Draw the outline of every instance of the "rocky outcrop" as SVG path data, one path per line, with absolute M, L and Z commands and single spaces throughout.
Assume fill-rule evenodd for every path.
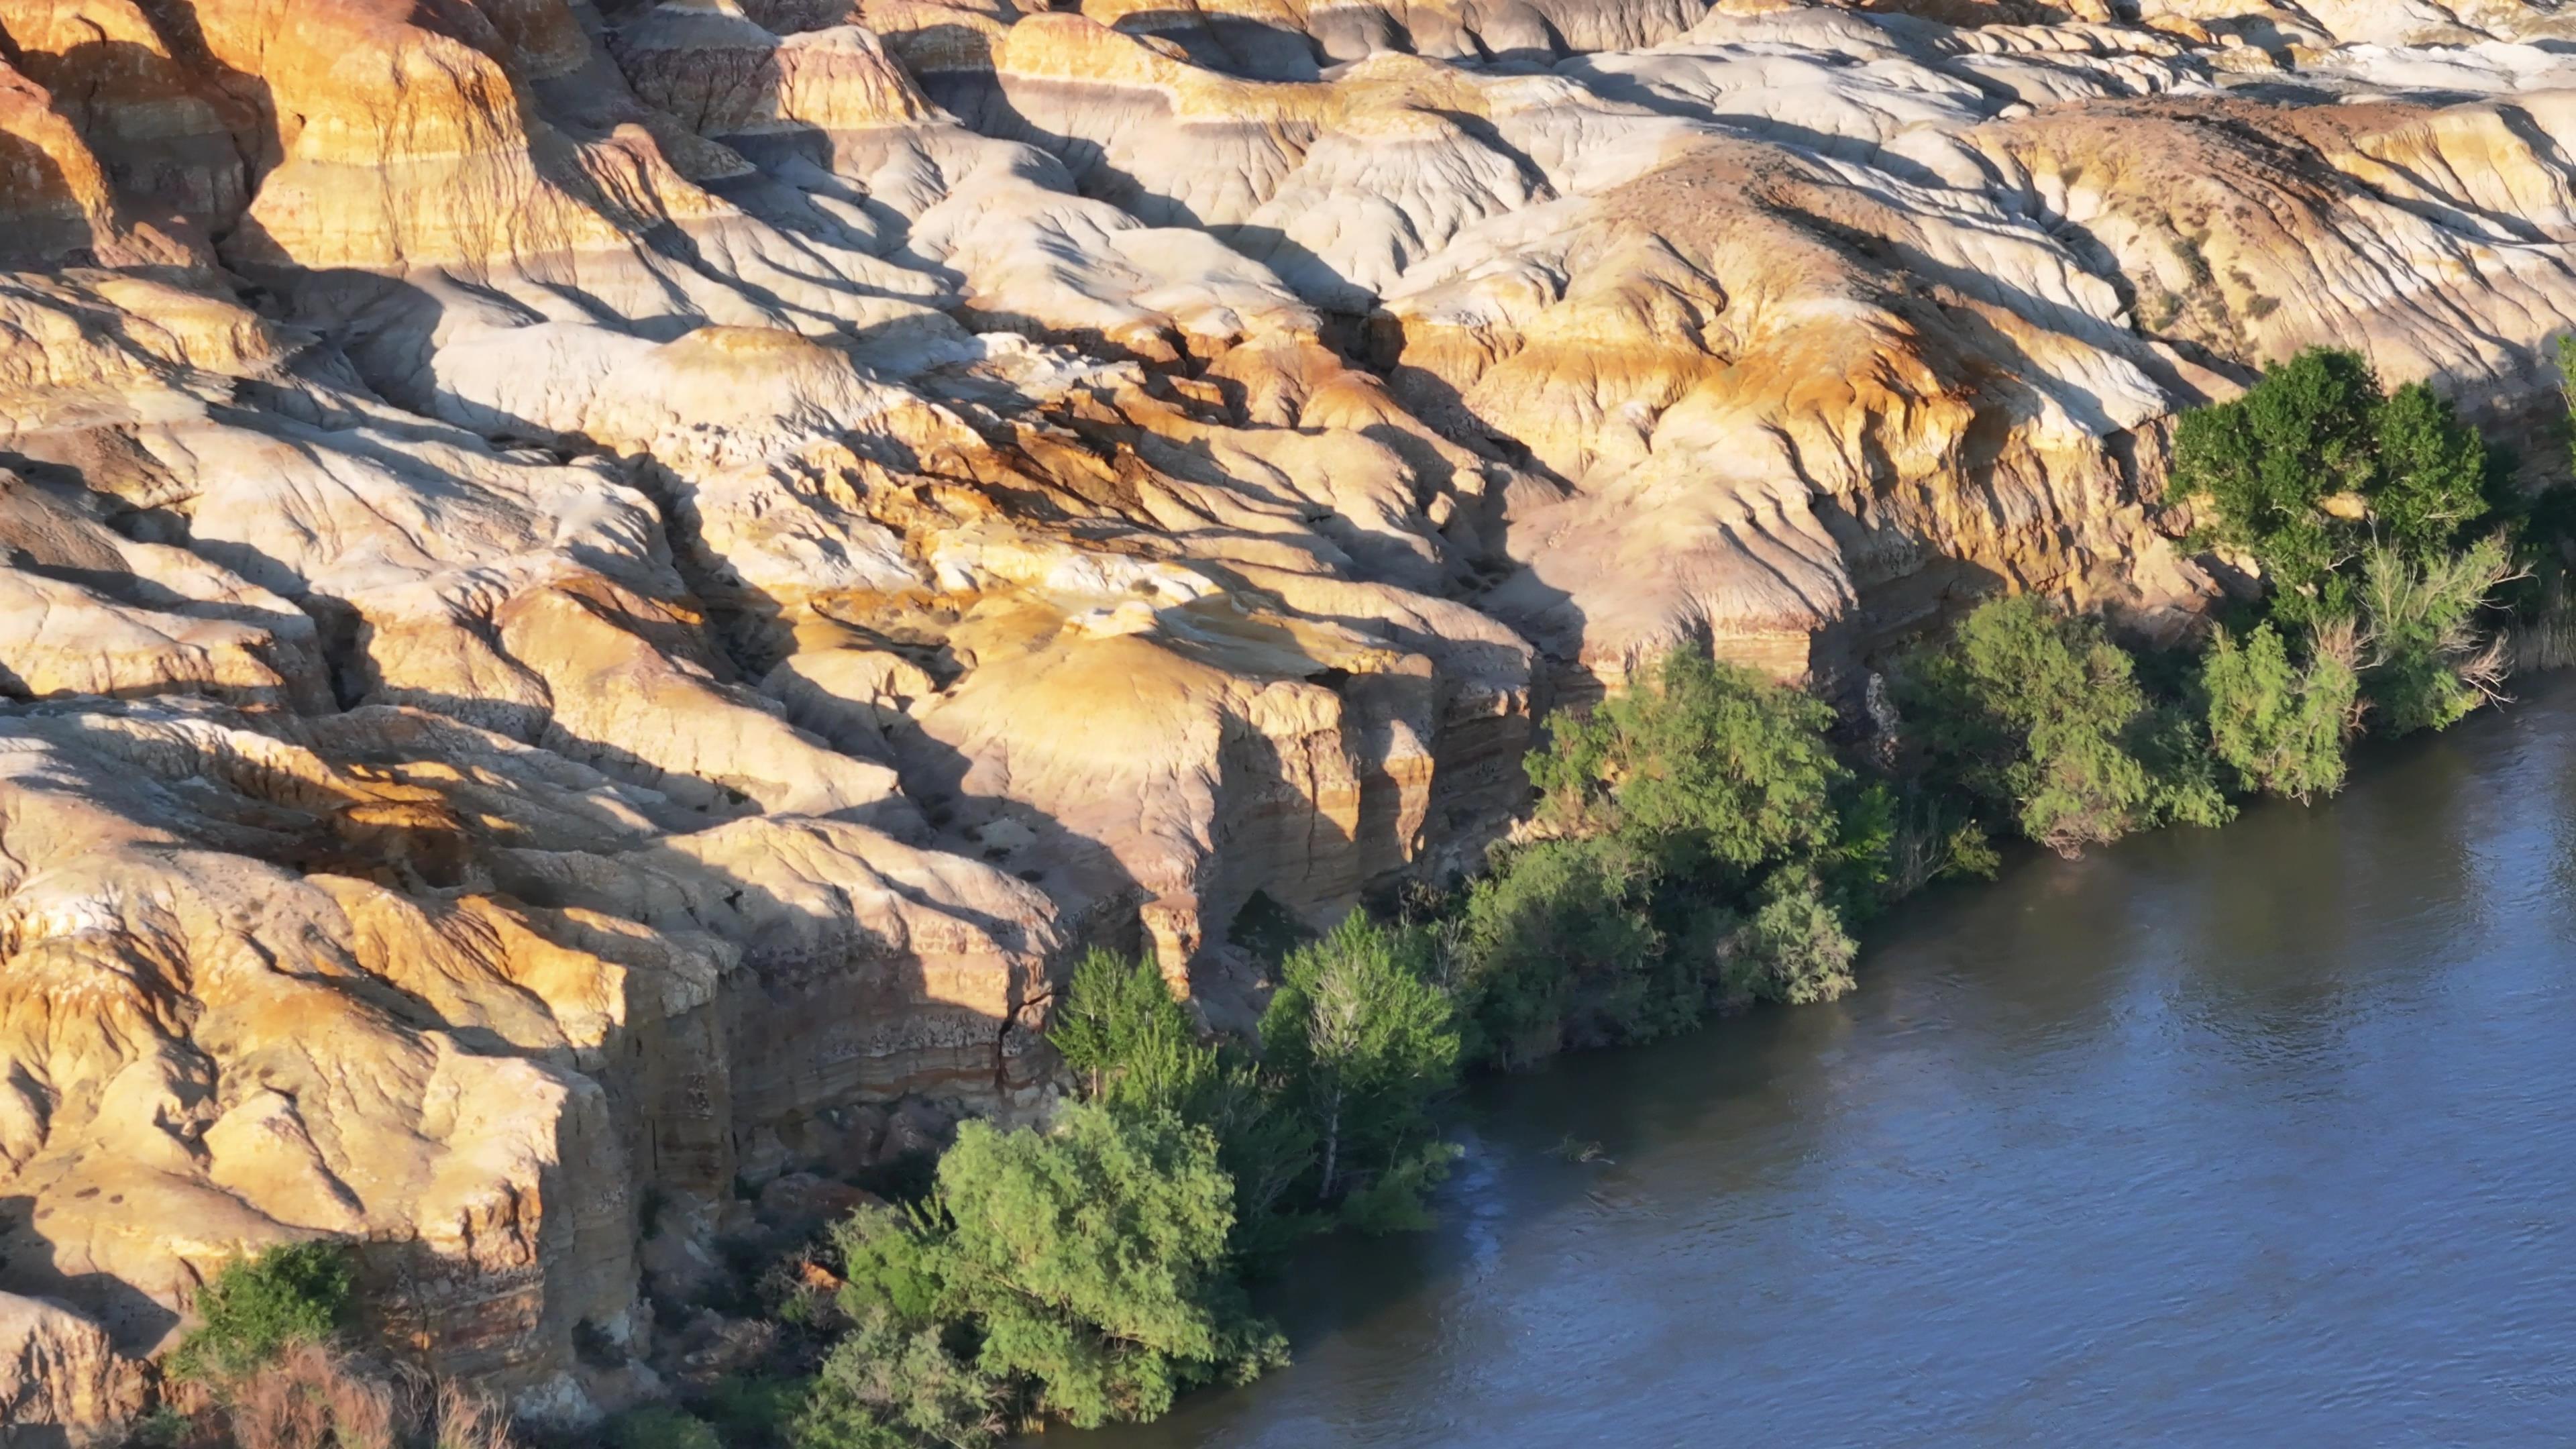
M 56 1302 L 0 1293 L 0 1425 L 31 1436 L 50 1433 L 51 1441 L 81 1449 L 122 1443 L 123 1427 L 143 1411 L 147 1400 L 146 1366 L 116 1353 L 105 1331 Z
M 1373 891 L 1468 869 L 1522 806 L 1532 721 L 1679 643 L 1838 690 L 1895 639 L 1992 588 L 2033 589 L 2178 633 L 2214 594 L 2161 493 L 2166 419 L 2309 342 L 2358 345 L 2390 379 L 2429 378 L 2491 422 L 2528 416 L 2576 307 L 2576 88 L 2555 14 L 2510 3 L 1783 5 L 1760 0 L 1015 5 L 879 0 L 4 0 L 0 8 L 0 1054 L 0 1398 L 14 1416 L 87 1434 L 128 1416 L 203 1279 L 237 1254 L 322 1233 L 356 1242 L 382 1332 L 427 1363 L 576 1421 L 633 1385 L 632 1361 L 713 1362 L 688 1312 L 750 1187 L 781 1224 L 851 1198 L 833 1179 L 931 1142 L 958 1113 L 1042 1111 L 1049 1068 L 1036 1036 L 1071 953 L 1094 942 L 1151 951 L 1213 1021 L 1244 1020 L 1262 987 L 1232 928 L 1267 909 L 1323 926 Z

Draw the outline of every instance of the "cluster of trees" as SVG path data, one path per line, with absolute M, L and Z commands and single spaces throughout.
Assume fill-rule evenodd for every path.
M 1540 797 L 1537 838 L 1502 851 L 1457 904 L 1448 969 L 1464 1008 L 1471 1058 L 1510 1068 L 1564 1048 L 1649 1038 L 1692 1025 L 1713 1008 L 1759 1000 L 1795 1004 L 1832 998 L 1851 987 L 1852 929 L 1890 894 L 1900 822 L 1897 795 L 1885 781 L 1864 781 L 1831 745 L 1832 710 L 1804 693 L 1691 651 L 1674 651 L 1634 691 L 1606 700 L 1586 717 L 1553 719 L 1550 745 L 1526 762 Z
M 2348 350 L 2316 347 L 2275 368 L 2235 401 L 2187 413 L 2176 428 L 2172 483 L 2201 512 L 2200 539 L 2259 567 L 2263 595 L 2213 641 L 2198 680 L 2212 750 L 2240 789 L 2304 799 L 2333 792 L 2343 779 L 2345 745 L 2364 728 L 2391 736 L 2449 726 L 2496 693 L 2505 669 L 2501 634 L 2491 625 L 2500 587 L 2554 563 L 2559 520 L 2531 510 L 2509 485 L 2501 458 L 2440 398 L 2418 382 L 2385 392 L 2362 357 Z
M 1284 1340 L 1249 1308 L 1243 1275 L 1307 1233 L 1343 1223 L 1380 1231 L 1423 1222 L 1422 1193 L 1441 1178 L 1455 1150 L 1439 1137 L 1431 1109 L 1458 1079 L 1462 1032 L 1432 932 L 1354 914 L 1333 932 L 1288 951 L 1253 1045 L 1207 1035 L 1150 962 L 1095 949 L 1078 964 L 1049 1033 L 1078 1096 L 1043 1129 L 965 1122 L 919 1201 L 865 1209 L 833 1227 L 825 1255 L 841 1281 L 824 1303 L 790 1296 L 784 1309 L 829 1342 L 811 1376 L 792 1383 L 731 1384 L 696 1407 L 705 1417 L 638 1415 L 617 1426 L 621 1449 L 698 1449 L 699 1444 L 783 1443 L 790 1449 L 978 1449 L 1020 1424 L 1057 1418 L 1081 1427 L 1155 1418 L 1191 1385 L 1248 1379 L 1285 1360 Z
M 1089 1100 L 1127 1118 L 1176 1120 L 1209 1133 L 1235 1189 L 1232 1248 L 1242 1261 L 1261 1263 L 1307 1233 L 1342 1223 L 1378 1232 L 1421 1224 L 1420 1194 L 1442 1178 L 1454 1151 L 1438 1134 L 1431 1108 L 1455 1085 L 1463 1060 L 1462 1026 L 1434 931 L 1354 912 L 1329 934 L 1287 951 L 1254 1044 L 1226 1038 L 1203 1039 L 1189 1010 L 1174 998 L 1154 963 L 1096 950 L 1078 964 L 1048 1037 Z
M 2171 487 L 2198 512 L 2198 542 L 2252 566 L 2262 588 L 2213 634 L 2198 660 L 2164 659 L 2162 691 L 2096 621 L 2066 616 L 2028 597 L 1989 600 L 1906 668 L 1905 719 L 1927 785 L 1968 802 L 1980 823 L 2070 853 L 2157 824 L 2219 824 L 2233 814 L 2232 794 L 2271 794 L 2306 801 L 2341 788 L 2349 745 L 2365 731 L 2391 736 L 2447 727 L 2499 692 L 2508 608 L 2504 586 L 2556 565 L 2564 524 L 2515 496 L 2498 459 L 2447 403 L 2418 383 L 2385 392 L 2359 354 L 2318 347 L 2271 370 L 2237 400 L 2185 414 L 2176 428 Z M 2576 351 L 2563 351 L 2576 385 Z
M 1543 791 L 1543 837 L 1498 855 L 1493 870 L 1425 920 L 1385 921 L 1363 911 L 1285 953 L 1255 1041 L 1208 1034 L 1151 962 L 1094 950 L 1078 964 L 1048 1033 L 1077 1097 L 1045 1130 L 965 1123 L 923 1201 L 862 1212 L 835 1228 L 830 1252 L 842 1281 L 828 1309 L 840 1334 L 811 1380 L 769 1408 L 770 1435 L 797 1449 L 984 1445 L 1012 1423 L 1055 1417 L 1080 1425 L 1156 1417 L 1189 1385 L 1254 1376 L 1283 1358 L 1279 1335 L 1247 1309 L 1242 1277 L 1309 1233 L 1341 1225 L 1378 1232 L 1417 1226 L 1456 1152 L 1440 1135 L 1434 1109 L 1468 1064 L 1520 1065 L 1565 1046 L 1633 1039 L 1679 1028 L 1732 1001 L 1815 1001 L 1849 989 L 1853 922 L 1891 894 L 1901 811 L 1888 784 L 1863 780 L 1832 748 L 1830 710 L 1798 691 L 1686 652 L 1673 654 L 1645 687 L 1559 726 L 1529 769 Z
M 2232 813 L 2190 710 L 2152 697 L 2139 680 L 2136 662 L 2094 619 L 2067 616 L 2026 595 L 1990 600 L 1961 620 L 1946 643 L 1913 659 L 1902 691 L 1907 731 L 1927 787 L 1960 801 L 1983 829 L 2013 834 L 2068 855 L 2159 824 L 2220 824 Z
M 2236 401 L 2188 414 L 2177 429 L 2172 481 L 2200 514 L 2202 543 L 2253 566 L 2264 586 L 2194 658 L 2133 656 L 2099 623 L 2021 596 L 1988 601 L 1896 668 L 1902 750 L 1860 765 L 1834 744 L 1835 714 L 1806 693 L 1683 649 L 1584 716 L 1559 715 L 1526 769 L 1539 797 L 1533 827 L 1460 891 L 1394 922 L 1360 913 L 1285 952 L 1255 1039 L 1208 1034 L 1151 962 L 1095 950 L 1078 965 L 1049 1033 L 1076 1096 L 1044 1129 L 965 1123 L 918 1200 L 863 1210 L 830 1230 L 831 1293 L 793 1286 L 777 1302 L 806 1345 L 793 1377 L 728 1381 L 684 1411 L 644 1409 L 611 1427 L 619 1449 L 784 1445 L 788 1449 L 982 1449 L 1018 1425 L 1055 1418 L 1083 1426 L 1156 1417 L 1191 1385 L 1251 1378 L 1285 1359 L 1280 1334 L 1250 1310 L 1243 1277 L 1311 1232 L 1345 1225 L 1375 1232 L 1416 1226 L 1454 1155 L 1434 1112 L 1468 1066 L 1521 1067 L 1564 1048 L 1653 1038 L 1732 1005 L 1825 1001 L 1851 988 L 1855 928 L 1888 902 L 1943 874 L 1992 872 L 1998 835 L 2071 854 L 2155 825 L 2222 823 L 2240 793 L 2310 799 L 2339 789 L 2354 736 L 2446 727 L 2495 691 L 2502 664 L 2486 611 L 2558 530 L 2514 503 L 2480 437 L 2421 385 L 2384 392 L 2357 354 L 2319 348 L 2278 367 Z M 238 1405 L 301 1349 L 334 1343 L 349 1314 L 348 1264 L 330 1249 L 299 1246 L 226 1271 L 202 1297 L 206 1323 L 172 1362 Z M 348 1429 L 313 1444 L 379 1442 Z
M 2198 656 L 2141 660 L 2101 625 L 2024 596 L 1989 600 L 1896 668 L 1903 748 L 1893 761 L 1857 766 L 1833 743 L 1834 713 L 1808 694 L 1685 649 L 1582 717 L 1559 715 L 1526 767 L 1539 801 L 1532 829 L 1425 920 L 1385 923 L 1362 913 L 1286 955 L 1256 1042 L 1207 1035 L 1151 964 L 1096 952 L 1080 965 L 1050 1034 L 1082 1099 L 1045 1132 L 966 1126 L 924 1204 L 863 1214 L 837 1230 L 843 1337 L 808 1393 L 790 1436 L 797 1449 L 984 1444 L 1009 1419 L 1049 1415 L 1081 1424 L 1153 1417 L 1189 1384 L 1254 1375 L 1280 1358 L 1278 1336 L 1245 1309 L 1238 1273 L 1321 1226 L 1409 1227 L 1451 1159 L 1433 1110 L 1465 1065 L 1523 1066 L 1564 1048 L 1653 1038 L 1735 1004 L 1829 1000 L 1852 986 L 1853 929 L 1889 901 L 1942 874 L 1991 872 L 1997 835 L 2072 854 L 2147 827 L 2224 822 L 2243 792 L 2311 799 L 2341 786 L 2347 745 L 2365 725 L 2390 735 L 2449 725 L 2494 691 L 2500 654 L 2481 618 L 2535 528 L 2508 506 L 2483 441 L 2422 386 L 2384 392 L 2356 354 L 2316 349 L 2276 369 L 2236 401 L 2187 415 L 2177 432 L 2173 482 L 2201 513 L 2203 542 L 2258 570 L 2264 588 Z

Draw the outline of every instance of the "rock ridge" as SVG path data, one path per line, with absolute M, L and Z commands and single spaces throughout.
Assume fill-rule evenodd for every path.
M 1317 926 L 1409 879 L 1455 879 L 1524 809 L 1532 721 L 1686 645 L 1851 696 L 1885 649 L 1988 591 L 2036 590 L 2167 638 L 2192 630 L 2222 587 L 2162 487 L 2168 421 L 2311 343 L 2356 346 L 2389 381 L 2427 379 L 2489 425 L 2522 427 L 2556 406 L 2550 346 L 2576 324 L 2576 71 L 2564 17 L 2524 3 L 1628 0 L 1226 0 L 1047 7 L 912 0 L 4 0 L 0 8 L 0 1178 L 0 1418 L 103 1443 L 151 1401 L 153 1369 L 206 1277 L 237 1254 L 321 1234 L 353 1241 L 384 1331 L 424 1364 L 576 1425 L 651 1390 L 672 1324 L 768 1184 L 865 1171 L 969 1112 L 1034 1118 L 1053 1093 L 1040 1027 L 1072 955 L 1093 944 L 1150 952 L 1213 1024 L 1246 1022 L 1264 988 L 1236 923 L 1272 909 Z

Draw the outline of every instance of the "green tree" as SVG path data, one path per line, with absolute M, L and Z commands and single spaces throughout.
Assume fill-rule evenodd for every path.
M 1079 962 L 1046 1034 L 1072 1072 L 1085 1098 L 1131 1116 L 1168 1113 L 1211 1132 L 1236 1190 L 1236 1249 L 1248 1256 L 1266 1258 L 1283 1249 L 1313 1224 L 1296 1214 L 1293 1198 L 1315 1162 L 1314 1142 L 1296 1113 L 1286 1110 L 1261 1066 L 1234 1042 L 1201 1040 L 1189 1010 L 1173 996 L 1154 963 L 1094 948 Z
M 230 1261 L 199 1292 L 194 1306 L 202 1321 L 176 1349 L 167 1367 L 172 1378 L 220 1385 L 246 1376 L 274 1362 L 293 1345 L 327 1343 L 351 1322 L 355 1306 L 353 1269 L 347 1249 L 335 1241 L 315 1240 L 273 1247 L 253 1257 Z
M 2358 595 L 2363 637 L 2362 683 L 2381 731 L 2392 735 L 2447 727 L 2500 691 L 2505 670 L 2501 642 L 2482 635 L 2475 617 L 2497 585 L 2515 573 L 2504 539 L 2498 535 L 2453 553 L 2412 560 L 2392 547 L 2373 548 L 2366 556 Z
M 2338 791 L 2345 775 L 2345 746 L 2359 692 L 2359 680 L 2349 648 L 2320 643 L 2306 666 L 2295 665 L 2279 632 L 2266 622 L 2239 642 L 2221 629 L 2203 663 L 2201 682 L 2211 746 L 2217 758 L 2233 770 L 2242 789 L 2306 800 Z M 2321 631 L 2321 640 L 2350 640 L 2348 626 Z
M 1280 984 L 1261 1020 L 1265 1066 L 1276 1073 L 1293 1110 L 1302 1113 L 1319 1150 L 1316 1196 L 1327 1204 L 1437 1146 L 1430 1104 L 1455 1084 L 1462 1045 L 1450 997 L 1435 979 L 1435 947 L 1427 930 L 1379 925 L 1363 911 L 1353 911 L 1330 935 L 1290 953 L 1282 964 Z
M 1549 749 L 1529 756 L 1527 773 L 1544 795 L 1543 815 L 1571 835 L 1622 834 L 1640 846 L 1680 843 L 1692 857 L 1673 863 L 1680 869 L 1718 867 L 1742 874 L 1783 858 L 1815 856 L 1835 845 L 1838 832 L 1834 795 L 1851 780 L 1826 739 L 1833 712 L 1812 697 L 1690 650 L 1678 648 L 1661 661 L 1650 687 L 1603 700 L 1588 717 L 1554 716 Z
M 1234 1195 L 1210 1134 L 1162 1110 L 1128 1113 L 1088 1103 L 1065 1107 L 1045 1133 L 968 1121 L 941 1162 L 932 1206 L 907 1216 L 883 1208 L 864 1211 L 835 1230 L 847 1273 L 840 1303 L 855 1323 L 886 1318 L 866 1363 L 881 1365 L 886 1355 L 918 1353 L 922 1330 L 972 1339 L 977 1371 L 995 1381 L 1023 1386 L 1038 1410 L 1084 1426 L 1159 1416 L 1184 1386 L 1222 1378 L 1247 1379 L 1285 1359 L 1277 1331 L 1251 1316 L 1226 1260 Z
M 1567 1041 L 1654 1035 L 1697 1018 L 1702 1002 L 1668 990 L 1673 978 L 1659 970 L 1663 941 L 1643 902 L 1652 874 L 1638 853 L 1617 837 L 1541 841 L 1500 855 L 1493 870 L 1470 887 L 1456 929 L 1454 972 L 1471 1028 L 1470 1054 L 1509 1067 L 1525 1066 L 1559 1049 Z
M 2273 588 L 2273 609 L 2288 622 L 2307 626 L 2348 613 L 2360 558 L 2374 544 L 2392 547 L 2414 562 L 2451 548 L 2487 516 L 2489 461 L 2480 435 L 2460 422 L 2451 405 L 2418 382 L 2386 395 L 2363 357 L 2347 349 L 2312 348 L 2273 368 L 2235 401 L 2187 412 L 2177 423 L 2171 479 L 2177 493 L 2204 505 L 2203 537 L 2252 555 Z
M 1132 959 L 1095 946 L 1076 964 L 1064 1001 L 1053 1014 L 1046 1036 L 1083 1084 L 1086 1097 L 1124 1110 L 1167 1111 L 1188 1118 L 1217 1083 L 1221 1072 L 1218 1049 L 1202 1042 L 1190 1010 L 1174 996 L 1151 958 Z
M 2400 386 L 2379 405 L 2375 418 L 2376 468 L 2366 492 L 2371 527 L 2378 541 L 2411 558 L 2424 558 L 2452 549 L 2466 530 L 2487 518 L 2487 449 L 2479 433 L 2459 420 L 2451 404 L 2417 381 Z
M 2374 416 L 2380 393 L 2377 380 L 2358 352 L 2314 347 L 2273 368 L 2242 396 L 2227 403 L 2186 412 L 2176 426 L 2171 482 L 2180 494 L 2206 500 L 2213 515 L 2203 526 L 2210 539 L 2251 553 L 2292 609 L 2341 607 L 2340 588 L 2331 577 L 2350 547 L 2338 520 L 2319 505 L 2328 497 L 2359 496 L 2373 472 Z
M 2109 640 L 2098 621 L 2060 615 L 2029 595 L 1990 599 L 1961 620 L 1947 645 L 1915 660 L 1908 713 L 1935 767 L 1971 793 L 2009 811 L 2025 837 L 2067 855 L 2165 821 L 2215 824 L 2227 809 L 2192 756 L 2206 756 L 2175 739 L 2176 721 L 2152 708 L 2127 653 Z

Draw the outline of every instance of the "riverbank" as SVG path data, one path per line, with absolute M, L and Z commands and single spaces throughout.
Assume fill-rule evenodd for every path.
M 2216 511 L 2277 582 L 2195 653 L 2132 654 L 2104 625 L 2025 595 L 1990 598 L 1895 663 L 1894 709 L 1873 695 L 1871 749 L 1838 750 L 1832 711 L 1801 691 L 1684 647 L 1587 713 L 1551 717 L 1547 746 L 1525 761 L 1537 799 L 1527 830 L 1447 899 L 1414 897 L 1391 923 L 1360 911 L 1284 955 L 1256 1037 L 1210 1036 L 1152 962 L 1093 949 L 1054 1005 L 1048 1030 L 1078 1099 L 1043 1130 L 964 1124 L 918 1203 L 863 1207 L 831 1229 L 829 1249 L 766 1292 L 774 1318 L 799 1328 L 768 1357 L 795 1378 L 744 1432 L 806 1449 L 988 1443 L 1001 1428 L 1057 1418 L 1083 1428 L 1157 1420 L 1191 1387 L 1254 1380 L 1287 1361 L 1286 1337 L 1251 1309 L 1242 1288 L 1301 1238 L 1338 1227 L 1380 1232 L 1426 1225 L 1422 1199 L 1459 1156 L 1428 1110 L 1466 1067 L 1527 1068 L 1569 1048 L 1656 1041 L 1741 1005 L 1830 1003 L 1853 989 L 1854 929 L 1948 875 L 1994 873 L 1993 839 L 2017 837 L 2071 859 L 2158 826 L 2226 824 L 2244 799 L 2332 797 L 2365 721 L 2387 738 L 2442 730 L 2501 697 L 2507 646 L 2481 618 L 2510 580 L 2544 580 L 2543 610 L 2557 598 L 2558 542 L 2466 491 L 2484 477 L 2479 441 L 2418 387 L 2382 396 L 2356 356 L 2312 351 L 2267 377 L 2238 404 L 2185 416 L 2176 468 L 2203 467 Z M 2451 465 L 2427 475 L 2405 448 L 2373 453 L 2352 508 L 2388 518 L 2395 542 L 2305 522 L 2263 491 L 2277 473 L 2305 497 L 2324 485 L 2292 466 L 2328 432 L 2407 438 L 2401 415 L 2431 427 Z M 2273 427 L 2321 378 L 2346 384 L 2334 426 Z M 1567 1136 L 1557 1150 L 1577 1163 L 1602 1159 L 1598 1145 Z M 705 1408 L 735 1418 L 720 1384 Z
M 1870 931 L 1857 992 L 1839 1003 L 1726 1019 L 1661 1044 L 1561 1057 L 1531 1073 L 1479 1080 L 1466 1095 L 1469 1149 L 1429 1235 L 1317 1243 L 1265 1297 L 1297 1347 L 1297 1363 L 1254 1386 L 1186 1398 L 1164 1422 L 1071 1438 L 1099 1449 L 1638 1442 L 1738 1433 L 1783 1443 L 2064 1443 L 2078 1436 L 2202 1442 L 2555 1442 L 2576 1328 L 2576 1257 L 2556 1206 L 2576 1181 L 2563 1102 L 2576 1092 L 2576 996 L 2559 964 L 2576 917 L 2565 878 L 2576 852 L 2576 687 L 2557 679 L 2522 684 L 2522 702 L 2443 733 L 2364 748 L 2345 794 L 2314 806 L 2255 803 L 2226 831 L 2157 831 L 2074 861 L 2017 855 L 1995 883 L 1941 891 L 1899 907 Z

